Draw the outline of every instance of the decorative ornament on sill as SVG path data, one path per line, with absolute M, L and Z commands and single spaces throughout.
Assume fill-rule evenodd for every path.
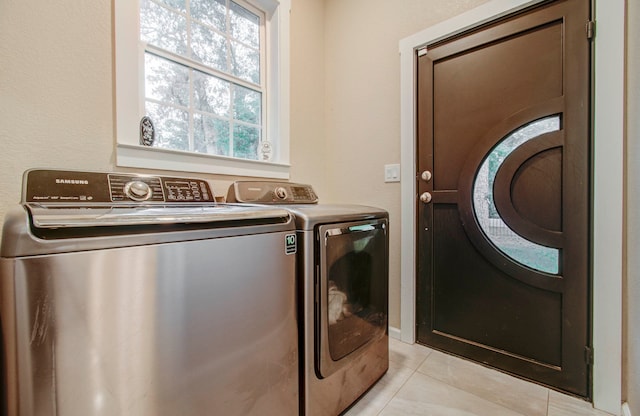
M 266 140 L 262 142 L 260 146 L 260 150 L 261 160 L 266 161 L 270 161 L 272 158 L 273 151 L 273 147 L 270 141 Z
M 155 138 L 155 129 L 152 121 L 150 117 L 146 116 L 141 118 L 140 125 L 140 144 L 144 146 L 152 146 L 154 142 Z

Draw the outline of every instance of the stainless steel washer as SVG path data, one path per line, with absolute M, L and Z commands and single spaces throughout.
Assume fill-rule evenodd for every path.
M 22 416 L 173 415 L 294 415 L 298 413 L 298 345 L 295 276 L 296 233 L 291 215 L 282 208 L 215 204 L 208 182 L 198 179 L 110 173 L 34 170 L 25 173 L 22 203 L 5 220 L 0 251 L 0 312 L 3 356 L 4 414 Z
M 300 364 L 301 414 L 309 416 L 335 416 L 345 411 L 388 370 L 388 213 L 381 209 L 358 205 L 339 205 L 317 204 L 317 197 L 311 186 L 289 183 L 244 181 L 234 183 L 229 190 L 226 200 L 234 202 L 273 204 L 287 209 L 295 216 L 299 244 L 298 265 L 300 308 Z

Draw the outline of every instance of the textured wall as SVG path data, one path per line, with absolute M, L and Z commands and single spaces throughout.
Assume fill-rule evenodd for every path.
M 325 112 L 324 21 L 324 0 L 292 0 L 291 21 L 291 113 L 290 125 L 291 129 L 291 180 L 299 182 L 312 184 L 322 202 L 330 195 L 326 183 L 326 151 L 324 117 Z
M 326 0 L 325 31 L 326 103 L 327 180 L 333 203 L 337 201 L 372 205 L 387 209 L 390 213 L 390 326 L 400 327 L 400 183 L 384 183 L 384 164 L 400 163 L 400 73 L 399 40 L 486 2 L 486 0 L 404 0 L 400 2 L 385 0 Z
M 388 209 L 391 214 L 391 325 L 399 326 L 400 307 L 399 244 L 400 184 L 384 184 L 383 164 L 399 162 L 399 64 L 398 43 L 400 39 L 482 3 L 487 0 L 405 0 L 401 3 L 382 0 L 292 0 L 291 21 L 291 180 L 314 184 L 323 202 L 346 202 L 375 205 Z M 0 5 L 0 145 L 0 217 L 19 201 L 21 177 L 24 170 L 35 167 L 68 168 L 83 170 L 115 170 L 113 77 L 112 6 L 109 0 L 61 0 L 54 2 L 32 2 L 17 0 L 1 0 Z M 211 176 L 217 194 L 224 194 L 233 177 Z
M 88 1 L 26 2 L 19 0 L 1 0 L 0 5 L 0 142 L 2 149 L 0 156 L 0 214 L 4 215 L 5 210 L 19 201 L 22 171 L 35 167 L 73 167 L 79 169 L 109 169 L 113 161 L 112 72 L 111 43 L 111 1 Z
M 627 159 L 627 272 L 625 284 L 626 307 L 624 320 L 625 338 L 625 363 L 624 367 L 626 389 L 625 396 L 633 415 L 640 415 L 640 257 L 639 253 L 640 247 L 640 94 L 640 26 L 636 24 L 640 19 L 640 4 L 636 1 L 627 1 L 627 8 L 627 109 L 627 147 L 626 151 Z
M 87 170 L 128 170 L 115 167 L 114 132 L 112 5 L 110 0 L 61 0 L 53 2 L 40 1 L 2 0 L 0 7 L 0 218 L 20 200 L 21 174 L 27 169 L 36 167 Z M 291 179 L 316 184 L 322 197 L 327 193 L 324 183 L 324 146 L 323 113 L 324 109 L 323 6 L 323 0 L 293 0 L 291 66 L 293 70 L 291 89 Z M 216 194 L 224 194 L 233 177 L 196 174 L 212 180 Z
M 383 164 L 400 162 L 399 86 L 400 82 L 398 40 L 483 3 L 488 0 L 404 0 L 397 2 L 386 0 L 293 0 L 291 26 L 291 142 L 292 180 L 314 184 L 324 202 L 346 202 L 375 205 L 389 210 L 391 215 L 391 325 L 398 327 L 400 318 L 399 234 L 400 188 L 398 183 L 386 184 L 383 180 Z M 22 171 L 35 167 L 62 167 L 91 170 L 114 170 L 113 63 L 111 0 L 59 0 L 55 2 L 14 0 L 0 0 L 0 217 L 19 200 Z M 634 415 L 640 415 L 640 297 L 640 257 L 636 255 L 640 240 L 640 117 L 640 26 L 628 24 L 627 167 L 627 264 L 625 325 L 626 333 L 626 397 Z M 640 22 L 640 4 L 628 1 L 628 22 Z M 218 194 L 224 193 L 232 177 L 211 176 Z

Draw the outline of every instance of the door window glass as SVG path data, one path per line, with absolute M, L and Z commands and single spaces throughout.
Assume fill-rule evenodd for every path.
M 560 130 L 560 116 L 556 115 L 537 120 L 514 131 L 498 143 L 484 160 L 475 178 L 473 189 L 473 205 L 476 218 L 482 230 L 488 239 L 502 252 L 512 259 L 533 269 L 552 274 L 559 274 L 559 250 L 534 243 L 515 233 L 502 219 L 495 205 L 493 195 L 493 186 L 497 172 L 504 161 L 513 151 L 523 144 L 543 134 Z

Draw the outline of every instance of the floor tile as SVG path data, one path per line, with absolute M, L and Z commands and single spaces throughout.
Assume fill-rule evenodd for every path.
M 472 362 L 436 351 L 433 351 L 418 369 L 419 372 L 487 400 L 527 416 L 545 416 L 547 412 L 548 396 L 548 389 Z
M 382 411 L 379 416 L 485 416 L 522 416 L 521 414 L 432 378 L 416 371 Z
M 433 350 L 427 347 L 416 344 L 408 344 L 396 339 L 390 338 L 389 344 L 390 352 L 390 361 L 398 363 L 414 370 L 419 367 Z
M 411 368 L 405 366 L 391 360 L 389 364 L 389 369 L 385 375 L 350 409 L 345 414 L 345 416 L 373 416 L 377 415 L 398 391 L 414 372 Z
M 550 391 L 549 398 L 549 403 L 548 416 L 574 416 L 578 415 L 583 416 L 611 416 L 607 413 L 594 409 L 591 403 L 577 398 L 562 394 L 555 391 Z
M 344 415 L 349 416 L 410 416 L 414 415 L 443 416 L 610 416 L 606 413 L 596 410 L 587 402 L 508 375 L 469 361 L 435 351 L 417 344 L 407 344 L 395 339 L 390 339 L 390 367 L 388 373 L 357 403 Z

